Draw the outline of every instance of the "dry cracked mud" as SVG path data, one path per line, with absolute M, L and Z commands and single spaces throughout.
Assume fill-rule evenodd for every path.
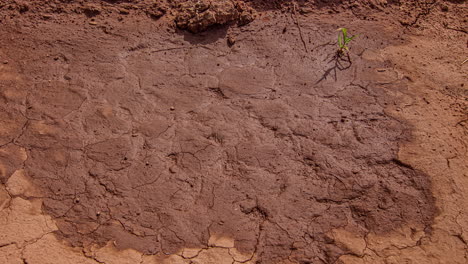
M 192 263 L 209 264 L 232 263 L 386 263 L 467 263 L 468 219 L 467 131 L 466 44 L 466 4 L 462 1 L 151 1 L 6 1 L 0 4 L 0 263 Z M 337 28 L 344 26 L 358 36 L 351 44 L 349 56 L 337 56 Z

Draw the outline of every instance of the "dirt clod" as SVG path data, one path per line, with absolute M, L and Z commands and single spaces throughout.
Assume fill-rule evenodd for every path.
M 194 33 L 203 31 L 214 25 L 223 25 L 234 22 L 238 23 L 240 25 L 245 25 L 249 23 L 254 19 L 253 14 L 254 13 L 253 9 L 242 3 L 237 3 L 233 1 L 217 1 L 204 0 L 196 2 L 188 1 L 179 4 L 178 12 L 175 19 L 177 26 L 183 29 L 186 29 Z

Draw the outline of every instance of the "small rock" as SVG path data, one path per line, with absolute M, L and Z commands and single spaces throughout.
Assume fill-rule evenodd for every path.
M 92 25 L 97 25 L 97 22 L 95 21 L 90 21 L 89 24 Z
M 8 64 L 8 61 L 3 61 L 3 64 Z
M 170 108 L 171 111 L 174 111 L 175 109 L 174 105 L 173 107 L 172 105 Z
M 311 13 L 313 12 L 313 8 L 309 7 L 304 7 L 302 8 L 298 11 L 302 14 L 306 14 Z
M 243 26 L 248 24 L 254 20 L 254 16 L 252 11 L 244 11 L 240 13 L 238 20 L 238 25 Z
M 234 37 L 230 36 L 228 36 L 227 41 L 228 46 L 230 47 L 234 45 L 236 41 Z
M 129 14 L 129 10 L 121 8 L 120 10 L 119 8 L 119 13 L 124 15 L 128 15 Z

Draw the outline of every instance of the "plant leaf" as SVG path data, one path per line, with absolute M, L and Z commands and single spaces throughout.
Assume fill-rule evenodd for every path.
M 358 36 L 359 35 L 353 35 L 352 37 L 348 38 L 349 40 L 350 41 L 354 39 L 354 38 Z
M 343 37 L 342 39 L 342 34 L 341 31 L 338 35 L 338 44 L 339 48 L 343 48 L 344 42 Z
M 347 28 L 341 28 L 341 30 L 343 34 L 344 39 L 348 38 L 347 37 Z

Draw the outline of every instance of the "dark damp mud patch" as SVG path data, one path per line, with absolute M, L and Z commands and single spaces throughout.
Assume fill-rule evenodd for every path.
M 3 32 L 15 38 L 9 38 L 9 61 L 24 61 L 22 71 L 29 86 L 14 88 L 27 91 L 28 97 L 24 104 L 3 99 L 24 109 L 24 116 L 16 121 L 29 120 L 14 142 L 28 150 L 28 158 L 24 166 L 28 175 L 45 192 L 44 211 L 54 217 L 60 230 L 58 235 L 75 246 L 103 245 L 112 240 L 120 248 L 134 248 L 146 254 L 173 254 L 184 248 L 206 248 L 211 234 L 234 237 L 236 248 L 242 252 L 255 253 L 263 263 L 274 263 L 289 257 L 297 262 L 332 263 L 347 250 L 335 244 L 328 234 L 331 230 L 341 228 L 364 234 L 369 232 L 386 233 L 408 224 L 424 229 L 432 224 L 435 209 L 428 177 L 398 160 L 399 143 L 409 139 L 410 126 L 386 114 L 385 107 L 396 103 L 390 92 L 405 92 L 406 83 L 393 69 L 390 61 L 363 59 L 368 50 L 377 50 L 392 41 L 374 24 L 356 24 L 354 29 L 365 28 L 366 35 L 356 41 L 351 54 L 353 62 L 348 69 L 337 71 L 335 78 L 322 78 L 336 49 L 333 45 L 322 45 L 334 41 L 337 19 L 324 16 L 321 24 L 311 19 L 300 25 L 307 40 L 307 53 L 298 37 L 297 26 L 288 14 L 269 20 L 253 22 L 246 31 L 232 31 L 237 40 L 231 47 L 222 39 L 204 45 L 188 43 L 181 35 L 172 35 L 138 23 L 114 24 L 121 31 L 117 36 L 93 29 L 81 30 L 76 24 L 42 24 L 33 29 L 26 27 Z M 63 54 L 68 60 L 54 60 L 53 54 Z M 24 40 L 16 42 L 19 29 Z M 128 41 L 122 42 L 122 33 L 127 34 Z M 132 35 L 136 27 L 143 33 Z

